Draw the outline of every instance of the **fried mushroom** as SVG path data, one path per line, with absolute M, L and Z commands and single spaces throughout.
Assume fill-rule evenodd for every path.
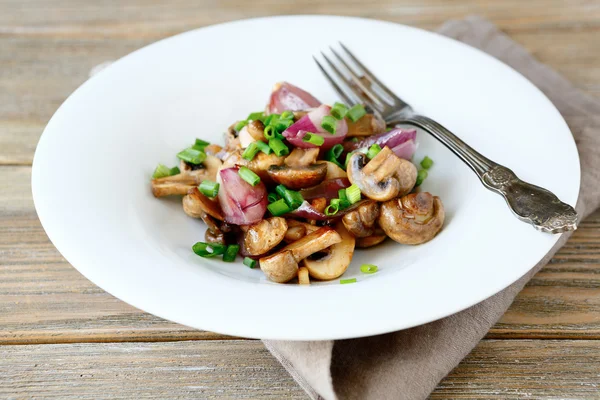
M 248 254 L 255 256 L 265 254 L 279 244 L 284 238 L 288 229 L 288 227 L 285 219 L 280 217 L 270 217 L 272 218 L 264 219 L 256 224 L 249 226 L 247 230 L 245 231 L 243 239 L 245 248 Z
M 374 201 L 368 201 L 354 210 L 349 212 L 342 217 L 342 221 L 346 229 L 356 238 L 364 238 L 374 234 L 374 226 L 379 215 L 379 203 Z
M 288 188 L 293 190 L 297 190 L 317 185 L 324 180 L 327 172 L 327 166 L 324 164 L 312 164 L 312 165 L 300 167 L 292 167 L 285 165 L 279 166 L 273 165 L 268 168 L 267 172 L 272 180 L 277 183 L 282 184 Z

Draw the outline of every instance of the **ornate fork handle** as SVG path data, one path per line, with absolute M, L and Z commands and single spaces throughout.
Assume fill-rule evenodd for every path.
M 559 200 L 557 196 L 545 189 L 520 180 L 513 171 L 490 160 L 476 151 L 447 129 L 432 119 L 419 115 L 408 115 L 392 123 L 405 123 L 417 126 L 427 131 L 462 159 L 477 175 L 486 188 L 503 196 L 509 207 L 518 218 L 533 225 L 537 229 L 544 232 L 557 233 L 575 230 L 577 226 L 578 215 L 573 207 Z

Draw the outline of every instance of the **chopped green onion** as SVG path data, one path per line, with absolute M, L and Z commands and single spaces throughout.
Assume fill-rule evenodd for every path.
M 427 178 L 428 174 L 427 170 L 423 169 L 422 169 L 418 171 L 417 178 L 415 186 L 417 186 L 421 185 L 426 178 Z
M 311 133 L 306 133 L 303 138 L 302 140 L 309 143 L 313 144 L 317 146 L 321 146 L 324 142 L 324 138 L 318 135 Z
M 332 216 L 336 214 L 339 210 L 339 199 L 333 199 L 332 199 L 330 203 L 331 204 L 327 206 L 324 211 L 324 214 L 328 216 Z M 335 200 L 336 200 L 338 201 L 336 202 Z
M 285 145 L 281 139 L 275 138 L 271 138 L 273 139 L 269 139 L 269 146 L 274 152 L 277 156 L 284 156 L 289 154 L 289 148 Z
M 265 127 L 263 132 L 264 136 L 267 140 L 272 140 L 270 139 L 276 138 L 276 128 L 271 125 L 269 125 Z
M 253 160 L 257 153 L 260 151 L 256 143 L 257 142 L 253 142 L 248 145 L 248 146 L 244 151 L 241 157 L 249 161 Z
M 388 132 L 392 130 L 393 129 L 395 128 L 393 127 L 387 127 L 386 130 L 386 132 Z
M 282 132 L 284 131 L 293 124 L 293 121 L 289 119 L 281 119 L 273 123 L 269 126 L 273 126 L 277 132 Z
M 264 112 L 254 112 L 250 114 L 249 114 L 247 118 L 248 122 L 249 121 L 261 120 L 263 117 L 264 119 Z
M 242 130 L 248 123 L 247 119 L 242 121 L 239 121 L 234 127 L 235 131 L 238 132 Z
M 281 119 L 293 119 L 294 117 L 294 116 L 293 112 L 289 111 L 284 111 L 280 116 Z
M 197 165 L 201 163 L 205 160 L 206 156 L 204 152 L 191 148 L 186 148 L 188 149 L 183 150 L 177 154 L 178 158 L 190 163 Z
M 350 152 L 346 154 L 346 156 L 343 169 L 347 169 L 347 166 L 350 159 L 353 153 L 354 152 Z
M 332 147 L 332 148 L 328 150 L 325 157 L 327 161 L 329 161 L 337 165 L 341 168 L 345 168 L 339 163 L 338 159 L 343 151 L 343 147 L 341 144 L 337 144 Z
M 342 103 L 336 102 L 333 106 L 331 110 L 331 115 L 335 118 L 339 120 L 342 120 L 346 115 L 348 111 L 348 107 Z
M 211 258 L 222 254 L 226 252 L 227 246 L 219 244 L 214 243 L 196 242 L 192 248 L 193 252 L 199 256 L 206 258 Z
M 425 156 L 421 162 L 420 164 L 422 167 L 423 168 L 427 170 L 431 168 L 431 167 L 434 163 L 432 159 L 427 156 Z
M 252 269 L 256 267 L 256 260 L 253 259 L 249 257 L 245 257 L 243 261 L 243 264 L 247 266 Z
M 354 143 L 358 143 L 359 139 L 356 137 L 354 137 L 350 139 L 350 142 Z
M 239 245 L 229 245 L 223 255 L 223 261 L 228 262 L 233 262 L 235 259 L 239 251 L 240 247 Z
M 266 126 L 270 125 L 274 118 L 275 119 L 279 119 L 279 114 L 271 114 L 265 118 L 263 122 L 264 125 Z
M 283 184 L 280 184 L 276 186 L 275 190 L 278 195 L 282 198 L 288 190 Z
M 241 166 L 238 171 L 238 175 L 245 181 L 250 184 L 250 185 L 255 186 L 259 183 L 260 183 L 260 178 L 258 175 L 248 168 L 244 166 Z
M 366 112 L 362 104 L 356 104 L 356 105 L 349 109 L 347 115 L 352 122 L 356 122 L 357 121 L 365 115 L 366 115 Z
M 356 283 L 357 281 L 357 279 L 355 278 L 350 278 L 348 279 L 342 279 L 340 280 L 340 284 L 347 284 Z
M 170 169 L 170 174 L 171 176 L 180 174 L 181 172 L 179 168 L 179 167 L 176 166 Z
M 163 178 L 169 176 L 171 176 L 171 169 L 168 167 L 162 164 L 158 164 L 153 173 L 152 178 L 155 179 Z
M 328 116 L 324 116 L 321 123 L 321 127 L 331 134 L 335 134 L 336 133 L 337 121 L 333 116 L 327 115 Z
M 346 189 L 340 189 L 338 192 L 338 198 L 343 201 L 348 199 L 346 192 Z
M 275 193 L 269 193 L 268 196 L 268 202 L 271 203 L 276 202 L 280 197 Z
M 287 213 L 293 210 L 288 206 L 284 200 L 285 199 L 280 199 L 268 205 L 267 208 L 272 215 L 275 216 L 279 216 Z
M 195 141 L 195 144 L 191 147 L 194 149 L 200 151 L 204 151 L 204 150 L 210 143 L 203 140 L 197 138 Z
M 291 190 L 286 190 L 285 194 L 282 197 L 288 206 L 293 210 L 298 208 L 304 201 L 303 197 L 302 196 L 299 192 Z
M 367 152 L 367 157 L 370 159 L 372 159 L 382 150 L 380 145 L 376 144 L 372 144 L 374 145 L 371 145 Z
M 217 196 L 220 187 L 219 183 L 208 180 L 203 180 L 205 181 L 202 181 L 198 188 L 201 193 L 208 197 L 213 198 Z
M 360 268 L 361 272 L 367 274 L 373 274 L 373 273 L 377 272 L 378 268 L 376 265 L 372 264 L 362 264 Z
M 360 189 L 356 184 L 352 184 L 350 187 L 346 188 L 346 195 L 350 203 L 353 204 L 361 200 L 361 193 Z
M 272 151 L 272 150 L 265 142 L 259 141 L 255 141 L 257 142 L 254 142 L 259 150 L 266 154 L 270 154 Z

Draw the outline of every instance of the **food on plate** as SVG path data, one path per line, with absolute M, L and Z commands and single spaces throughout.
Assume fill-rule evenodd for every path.
M 252 113 L 226 128 L 224 146 L 198 139 L 189 147 L 178 153 L 179 165 L 172 168 L 159 164 L 154 171 L 151 183 L 152 194 L 157 197 L 181 195 L 184 213 L 203 222 L 207 227 L 204 240 L 195 244 L 192 249 L 198 256 L 232 262 L 239 255 L 243 257 L 243 265 L 252 268 L 259 267 L 268 279 L 278 283 L 295 282 L 307 286 L 311 280 L 334 280 L 345 274 L 356 249 L 375 247 L 389 238 L 403 245 L 422 244 L 434 238 L 444 226 L 444 209 L 440 197 L 418 190 L 434 163 L 428 156 L 416 165 L 412 160 L 417 147 L 416 129 L 388 128 L 378 115 L 370 113 L 361 105 L 323 104 L 309 93 L 286 82 L 275 84 L 265 111 Z M 362 264 L 362 274 L 374 274 L 378 268 L 372 264 Z M 340 283 L 355 283 L 357 278 L 340 279 Z

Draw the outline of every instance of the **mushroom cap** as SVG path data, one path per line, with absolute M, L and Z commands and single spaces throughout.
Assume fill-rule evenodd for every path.
M 363 173 L 363 168 L 367 165 L 368 160 L 365 154 L 359 153 L 353 153 L 348 163 L 347 169 L 348 179 L 352 184 L 356 184 L 364 195 L 374 200 L 381 201 L 385 201 L 395 197 L 398 193 L 400 188 L 398 180 L 390 176 L 380 181 L 379 181 L 371 174 Z
M 287 187 L 287 188 L 295 190 L 314 186 L 322 182 L 325 178 L 327 171 L 327 166 L 320 163 L 302 167 L 293 167 L 285 165 L 278 166 L 276 165 L 271 165 L 267 171 L 272 180 Z
M 340 178 L 347 178 L 347 173 L 341 168 L 337 165 L 332 162 L 328 161 L 324 161 L 323 163 L 327 165 L 327 172 L 324 180 L 328 180 Z
M 197 187 L 194 187 L 188 190 L 187 195 L 183 199 L 183 209 L 186 214 L 194 218 L 201 218 L 202 213 L 206 213 L 212 217 L 222 221 L 224 220 L 224 215 L 218 202 L 210 199 L 199 191 Z
M 379 214 L 379 203 L 374 201 L 367 201 L 356 209 L 347 213 L 342 217 L 342 221 L 345 227 L 354 237 L 361 238 L 367 237 L 373 235 L 374 231 L 374 226 Z
M 338 221 L 335 228 L 342 240 L 330 246 L 327 250 L 327 254 L 323 257 L 314 260 L 307 258 L 303 261 L 304 265 L 308 270 L 310 275 L 314 278 L 322 280 L 332 280 L 342 275 L 346 270 L 350 264 L 353 256 L 355 244 L 355 238 L 347 231 L 342 223 Z
M 244 235 L 244 245 L 248 253 L 253 256 L 264 254 L 279 244 L 283 239 L 288 228 L 287 224 L 284 218 L 278 217 L 272 217 L 270 218 L 261 220 L 259 223 L 249 226 Z
M 282 251 L 260 259 L 260 268 L 269 280 L 279 283 L 285 283 L 297 276 L 298 272 L 298 265 L 292 254 L 292 252 L 288 250 L 289 251 Z
M 445 215 L 443 205 L 439 197 L 433 196 L 427 192 L 423 192 L 406 195 L 386 202 L 382 204 L 378 222 L 380 226 L 389 237 L 398 242 L 404 244 L 419 244 L 424 243 L 432 239 L 441 229 L 443 225 Z

